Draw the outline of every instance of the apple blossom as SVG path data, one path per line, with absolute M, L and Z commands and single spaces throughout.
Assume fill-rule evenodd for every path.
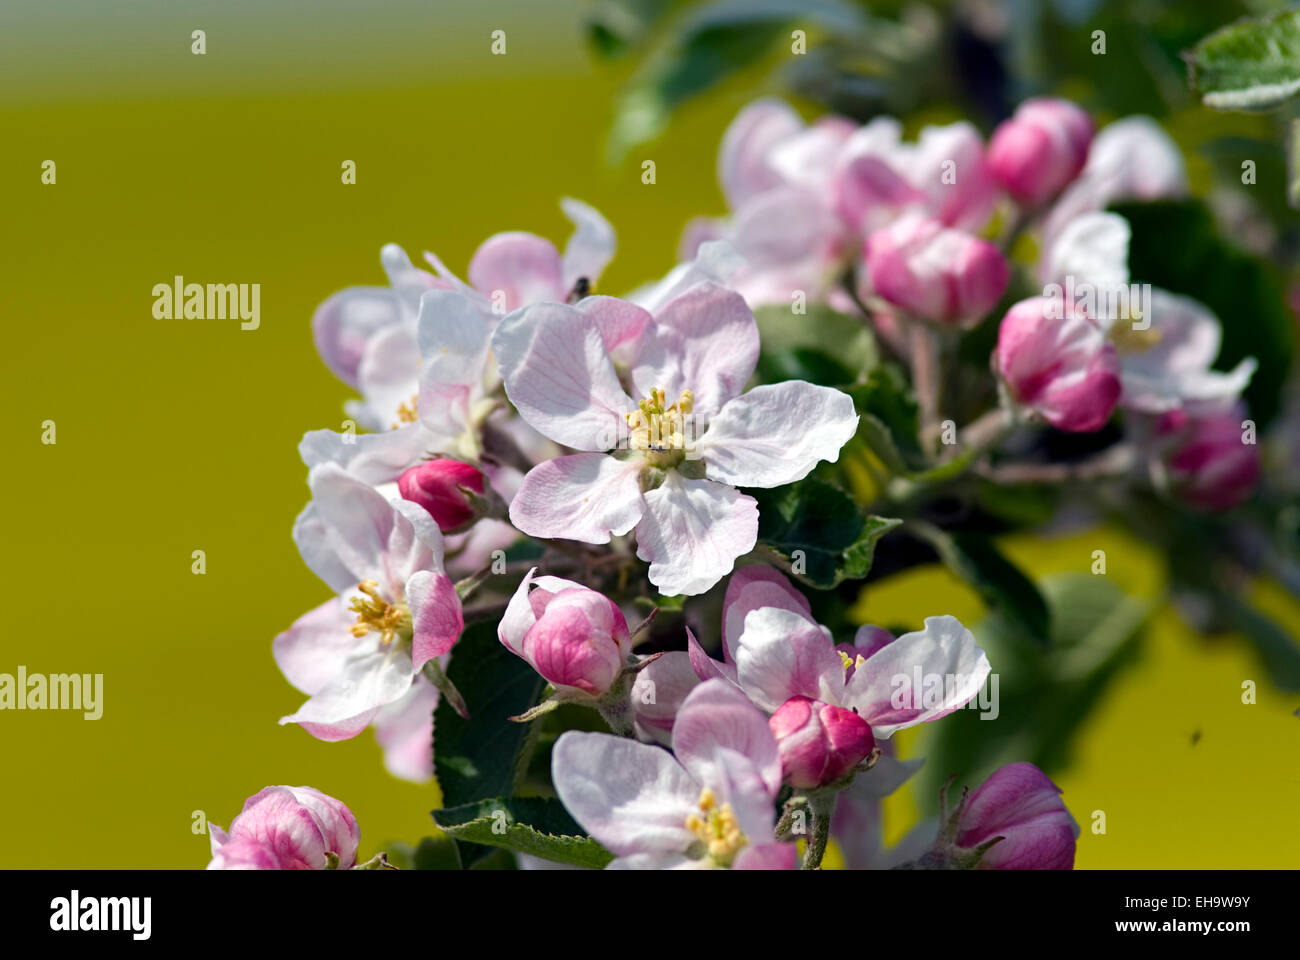
M 1051 98 L 1033 98 L 1022 103 L 1011 118 L 999 125 L 990 141 L 987 158 L 993 178 L 1019 203 L 1035 207 L 1054 197 L 1078 175 L 1085 165 L 1095 126 L 1088 114 L 1069 101 Z
M 1055 428 L 1075 432 L 1092 432 L 1100 429 L 1109 419 L 1121 394 L 1120 367 L 1114 347 L 1106 338 L 1100 327 L 1076 306 L 1059 298 L 1031 297 L 1012 306 L 1002 321 L 993 360 L 995 369 L 1007 387 L 1013 399 L 1036 412 Z
M 870 282 L 860 293 L 874 293 L 914 317 L 949 326 L 970 328 L 995 306 L 1005 290 L 1011 273 L 1005 259 L 995 246 L 979 238 L 944 226 L 938 221 L 912 213 L 871 234 L 866 244 L 864 278 Z
M 672 733 L 673 754 L 659 747 L 603 734 L 568 731 L 559 737 L 552 752 L 552 777 L 558 797 L 580 825 L 616 856 L 606 869 L 792 869 L 795 845 L 774 841 L 774 803 L 782 781 L 777 747 L 765 717 L 739 691 L 719 680 L 699 685 L 683 702 Z
M 1083 310 L 1099 324 L 1118 351 L 1122 389 L 1119 404 L 1126 408 L 1153 415 L 1181 408 L 1194 415 L 1225 409 L 1238 399 L 1258 366 L 1254 358 L 1245 358 L 1227 373 L 1213 370 L 1222 339 L 1222 327 L 1217 317 L 1197 301 L 1158 288 L 1129 286 L 1128 254 L 1131 232 L 1127 220 L 1114 213 L 1084 213 L 1065 224 L 1040 261 L 1040 274 L 1046 284 L 1045 293 L 1084 299 Z M 1140 289 L 1150 291 L 1145 303 L 1138 300 Z
M 382 708 L 407 694 L 420 668 L 449 652 L 463 628 L 461 605 L 453 584 L 442 568 L 443 541 L 436 524 L 423 508 L 402 500 L 390 500 L 332 463 L 313 468 L 308 480 L 314 498 L 295 523 L 294 538 L 307 565 L 340 595 L 302 616 L 273 642 L 273 654 L 287 679 L 310 697 L 295 714 L 282 718 L 279 723 L 296 723 L 321 740 L 353 738 L 374 720 Z
M 858 260 L 865 235 L 906 211 L 917 211 L 963 230 L 978 230 L 987 221 L 997 194 L 984 160 L 984 145 L 976 129 L 966 122 L 923 129 L 916 144 L 902 142 L 899 121 L 883 116 L 858 129 L 847 117 L 825 117 L 808 126 L 783 102 L 767 99 L 752 103 L 738 114 L 725 135 L 719 157 L 719 178 L 733 213 L 729 221 L 697 220 L 688 225 L 682 259 L 691 257 L 704 240 L 727 240 L 747 262 L 729 281 L 751 303 L 790 302 L 791 293 L 800 290 L 811 299 L 847 300 L 837 290 L 841 275 Z
M 583 451 L 540 464 L 526 475 L 509 509 L 512 522 L 527 535 L 600 544 L 636 529 L 637 556 L 650 563 L 649 579 L 664 594 L 699 594 L 710 588 L 757 542 L 757 503 L 734 487 L 776 487 L 804 478 L 820 460 L 834 461 L 859 420 L 846 393 L 800 381 L 761 386 L 741 395 L 758 359 L 758 332 L 754 317 L 739 295 L 707 281 L 674 296 L 653 315 L 630 302 L 596 295 L 571 306 L 547 303 L 526 308 L 503 320 L 492 340 L 508 396 L 525 421 L 555 442 Z M 645 399 L 637 403 L 627 393 L 628 386 Z
M 353 815 L 343 803 L 309 787 L 268 786 L 245 801 L 242 811 L 232 822 L 228 833 L 214 824 L 209 824 L 212 859 L 207 868 L 213 870 L 304 870 L 349 869 L 355 865 L 360 831 Z

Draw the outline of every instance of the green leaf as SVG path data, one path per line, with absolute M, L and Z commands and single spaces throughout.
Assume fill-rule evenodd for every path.
M 962 708 L 935 724 L 927 724 L 921 752 L 927 758 L 917 796 L 932 809 L 940 785 L 953 773 L 958 786 L 974 787 L 1000 765 L 1025 759 L 1051 775 L 1067 766 L 1078 733 L 1112 681 L 1134 657 L 1141 631 L 1152 608 L 1148 602 L 1129 597 L 1108 577 L 1073 573 L 1044 578 L 1039 585 L 1051 612 L 1052 635 L 1049 646 L 1027 647 L 1004 616 L 995 613 L 972 629 L 979 643 L 986 652 L 998 681 L 996 701 L 986 696 L 989 712 Z
M 467 721 L 459 716 L 443 698 L 434 712 L 434 767 L 445 805 L 453 806 L 513 792 L 516 770 L 524 756 L 531 725 L 511 722 L 508 718 L 523 713 L 536 703 L 546 682 L 531 666 L 505 648 L 496 636 L 496 622 L 484 622 L 468 625 L 453 651 L 447 673 L 464 698 L 471 718 Z
M 550 798 L 503 798 L 499 797 L 435 811 L 433 815 L 438 826 L 457 840 L 483 845 L 505 848 L 556 862 L 601 870 L 613 857 L 597 842 L 584 833 L 558 800 Z
M 734 72 L 755 63 L 772 50 L 778 39 L 786 36 L 789 23 L 817 25 L 833 32 L 850 33 L 863 29 L 863 16 L 853 5 L 836 0 L 719 0 L 690 8 L 673 24 L 665 42 L 652 52 L 644 66 L 619 98 L 608 149 L 612 160 L 619 160 L 632 148 L 656 138 L 665 128 L 674 110 Z
M 943 563 L 956 575 L 973 586 L 989 606 L 1004 616 L 1011 627 L 1033 643 L 1044 644 L 1050 642 L 1050 614 L 1045 601 L 1032 581 L 1003 555 L 989 538 L 981 534 L 968 532 L 948 532 L 928 524 L 919 522 L 912 525 L 913 529 L 934 547 Z
M 879 359 L 874 337 L 859 318 L 841 313 L 824 304 L 809 304 L 805 314 L 795 314 L 790 306 L 770 305 L 754 310 L 762 345 L 757 368 L 759 379 L 767 383 L 798 379 L 826 386 L 842 386 L 854 382 L 860 374 L 875 367 Z M 827 344 L 833 344 L 833 354 L 826 351 Z
M 795 576 L 815 587 L 828 590 L 846 579 L 862 579 L 870 571 L 876 544 L 885 533 L 899 525 L 899 520 L 863 514 L 856 502 L 845 492 L 821 480 L 810 478 L 772 490 L 747 490 L 759 503 L 759 541 L 777 553 Z
M 1246 19 L 1228 25 L 1206 37 L 1187 56 L 1192 84 L 1207 107 L 1228 110 L 1261 110 L 1276 107 L 1300 92 L 1300 11 L 1292 9 L 1256 19 Z
M 865 421 L 868 416 L 883 425 L 893 446 L 881 451 L 872 442 L 879 442 L 874 424 L 869 425 L 866 433 L 859 432 L 881 459 L 888 463 L 890 455 L 905 459 L 915 459 L 920 457 L 917 404 L 911 396 L 905 376 L 895 365 L 879 365 L 869 372 L 864 383 L 850 387 L 845 391 L 854 399 L 855 408 Z
M 1255 357 L 1259 365 L 1245 394 L 1252 418 L 1263 427 L 1275 416 L 1294 350 L 1294 322 L 1285 298 L 1283 282 L 1276 268 L 1219 237 L 1212 214 L 1198 201 L 1118 204 L 1112 208 L 1128 220 L 1132 229 L 1129 260 L 1133 282 L 1153 285 L 1195 299 L 1209 308 L 1221 321 L 1224 336 L 1216 368 L 1230 369 L 1247 356 Z

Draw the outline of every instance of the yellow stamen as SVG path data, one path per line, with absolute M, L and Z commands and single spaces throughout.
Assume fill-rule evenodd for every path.
M 397 413 L 397 420 L 392 424 L 392 429 L 398 429 L 402 424 L 415 422 L 418 417 L 418 394 L 411 398 L 410 403 L 404 402 L 398 406 Z
M 366 597 L 353 597 L 349 610 L 357 614 L 356 623 L 350 627 L 350 632 L 359 639 L 373 631 L 381 634 L 381 645 L 388 646 L 399 636 L 408 636 L 412 628 L 411 611 L 405 603 L 390 603 L 381 596 L 376 581 L 367 579 L 358 584 L 358 590 Z
M 718 805 L 715 794 L 706 787 L 701 793 L 698 804 L 700 813 L 692 813 L 686 818 L 685 825 L 700 841 L 707 856 L 718 866 L 729 867 L 736 856 L 749 842 L 740 828 L 729 802 Z
M 1160 329 L 1150 325 L 1145 329 L 1135 329 L 1131 324 L 1121 322 L 1114 325 L 1110 331 L 1110 337 L 1119 351 L 1132 353 L 1145 351 L 1159 344 L 1163 338 L 1163 333 Z

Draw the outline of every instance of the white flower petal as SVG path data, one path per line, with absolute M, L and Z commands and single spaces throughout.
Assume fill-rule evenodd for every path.
M 681 853 L 696 840 L 686 827 L 686 817 L 698 812 L 700 786 L 664 749 L 600 733 L 569 731 L 561 735 L 552 751 L 552 779 L 561 802 L 583 828 L 615 855 Z
M 598 451 L 613 449 L 625 427 L 625 415 L 637 406 L 621 387 L 597 323 L 583 312 L 567 305 L 546 303 L 528 307 L 503 319 L 493 337 L 493 347 L 508 397 L 528 423 L 550 439 L 579 450 Z
M 684 478 L 674 470 L 669 470 L 663 485 L 644 494 L 645 513 L 636 528 L 637 557 L 650 563 L 648 578 L 665 595 L 694 595 L 707 591 L 733 568 L 736 559 L 752 550 L 757 540 L 758 512 L 756 501 L 725 484 Z
M 859 419 L 851 398 L 841 391 L 796 380 L 760 386 L 728 402 L 709 424 L 696 446 L 696 452 L 704 461 L 708 478 L 735 485 L 769 488 L 794 482 L 806 476 L 821 461 L 835 462 L 843 445 L 855 435 Z
M 533 468 L 524 478 L 510 505 L 510 521 L 522 532 L 535 537 L 568 539 L 600 544 L 609 542 L 611 535 L 623 535 L 633 528 L 642 517 L 645 507 L 640 488 L 639 476 L 645 465 L 644 459 L 636 458 L 621 461 L 602 453 L 582 453 L 546 461 Z
M 855 670 L 849 682 L 844 705 L 854 709 L 869 722 L 876 737 L 882 739 L 890 737 L 894 731 L 937 719 L 962 707 L 978 694 L 990 672 L 989 661 L 970 631 L 953 616 L 926 617 L 923 630 L 905 634 L 880 649 Z

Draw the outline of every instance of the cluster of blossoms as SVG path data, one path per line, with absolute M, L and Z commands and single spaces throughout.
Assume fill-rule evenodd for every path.
M 894 119 L 804 121 L 785 104 L 761 100 L 742 111 L 725 135 L 718 167 L 730 214 L 688 225 L 680 263 L 661 281 L 619 299 L 595 291 L 615 248 L 614 230 L 593 208 L 569 199 L 562 206 L 575 229 L 563 251 L 530 233 L 498 233 L 477 248 L 463 281 L 430 253 L 424 270 L 394 245 L 380 255 L 389 286 L 347 289 L 324 302 L 312 322 L 316 346 L 329 368 L 357 393 L 345 430 L 308 432 L 300 445 L 312 498 L 293 528 L 302 558 L 335 594 L 274 639 L 275 663 L 308 699 L 283 720 L 324 741 L 350 738 L 372 728 L 392 774 L 420 782 L 433 777 L 433 710 L 443 699 L 472 724 L 475 716 L 450 676 L 465 624 L 493 619 L 500 643 L 546 680 L 546 696 L 514 720 L 535 724 L 562 703 L 596 709 L 611 732 L 563 731 L 551 751 L 551 786 L 571 818 L 624 868 L 785 868 L 818 866 L 831 841 L 851 868 L 1070 868 L 1079 831 L 1051 780 L 1029 763 L 1004 765 L 898 848 L 880 847 L 880 803 L 919 768 L 895 754 L 894 732 L 943 719 L 978 697 L 992 668 L 969 628 L 941 614 L 901 636 L 871 625 L 837 637 L 760 542 L 759 491 L 789 486 L 836 462 L 862 424 L 849 392 L 800 380 L 754 383 L 761 347 L 755 308 L 815 301 L 858 316 L 881 344 L 909 359 L 930 457 L 943 404 L 938 356 L 946 335 L 982 324 L 1013 288 L 1015 240 L 1036 233 L 1038 294 L 1005 306 L 990 364 L 1000 403 L 962 433 L 986 455 L 1018 428 L 1097 432 L 1122 408 L 1127 472 L 1204 509 L 1227 509 L 1249 494 L 1258 470 L 1253 446 L 1241 442 L 1242 398 L 1254 361 L 1219 373 L 1220 321 L 1199 303 L 1156 289 L 1141 316 L 1127 309 L 1129 224 L 1105 207 L 1118 200 L 1177 196 L 1187 189 L 1181 156 L 1148 119 L 1123 119 L 1096 133 L 1090 116 L 1063 100 L 1029 100 L 985 141 L 969 123 L 926 128 L 910 143 Z M 270 787 L 250 799 L 228 833 L 213 831 L 213 867 L 343 869 L 356 864 L 357 825 L 343 804 L 307 788 Z M 631 625 L 634 600 L 671 610 L 716 590 L 722 600 L 715 659 L 686 624 L 653 654 L 639 654 L 653 617 Z M 515 561 L 507 551 L 527 537 L 542 547 Z

